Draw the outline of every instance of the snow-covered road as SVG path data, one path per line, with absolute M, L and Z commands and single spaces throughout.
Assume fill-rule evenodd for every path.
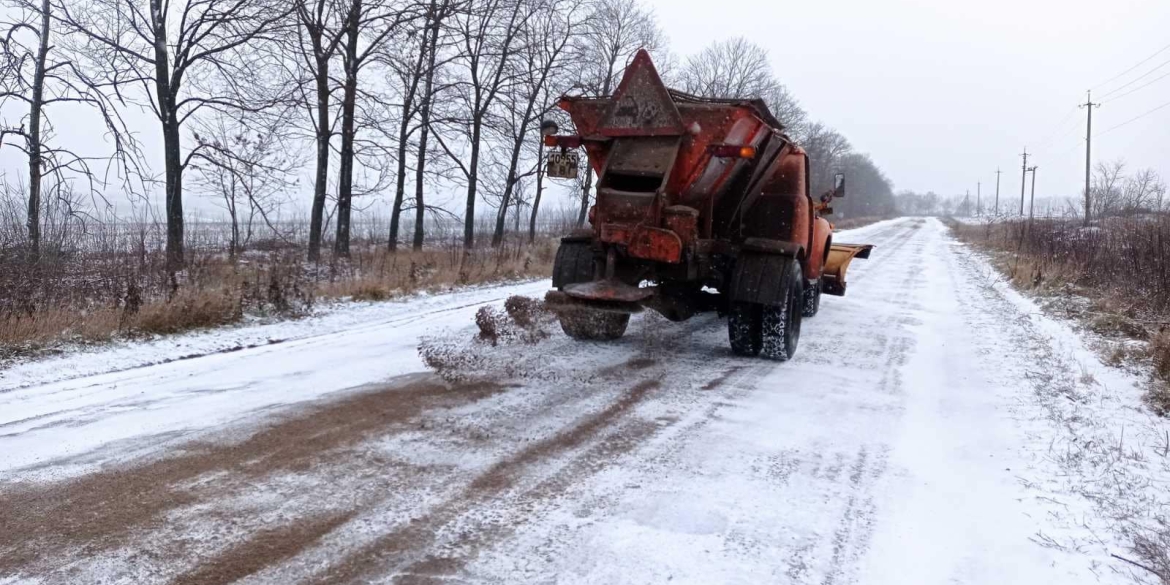
M 846 298 L 826 297 L 820 315 L 804 323 L 798 355 L 785 365 L 730 356 L 724 322 L 711 314 L 678 325 L 650 315 L 635 317 L 625 338 L 615 343 L 576 343 L 558 334 L 537 343 L 472 344 L 472 317 L 478 307 L 514 294 L 539 296 L 547 283 L 514 285 L 353 309 L 272 331 L 235 332 L 232 344 L 206 334 L 138 356 L 128 347 L 15 368 L 0 378 L 0 583 L 440 583 L 866 583 L 881 584 L 1130 583 L 1137 573 L 1109 555 L 1126 550 L 1079 480 L 1050 455 L 1074 427 L 1042 391 L 1067 378 L 1069 396 L 1093 391 L 1094 420 L 1124 415 L 1139 443 L 1165 426 L 1138 413 L 1136 381 L 1100 365 L 1067 329 L 1036 314 L 1029 302 L 989 280 L 986 265 L 957 243 L 938 220 L 905 218 L 841 233 L 836 240 L 877 244 L 870 260 L 854 262 Z M 415 350 L 424 336 L 451 346 L 465 381 L 449 384 L 426 372 Z M 195 352 L 208 355 L 151 365 Z M 1146 464 L 1151 483 L 1164 476 Z

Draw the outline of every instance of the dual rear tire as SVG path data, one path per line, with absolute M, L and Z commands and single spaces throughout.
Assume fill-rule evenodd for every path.
M 807 306 L 803 275 L 800 264 L 796 260 L 787 263 L 787 269 L 780 279 L 780 304 L 774 305 L 746 302 L 732 302 L 729 308 L 728 323 L 729 342 L 733 353 L 742 356 L 760 356 L 777 361 L 786 361 L 794 355 L 799 341 L 801 322 Z

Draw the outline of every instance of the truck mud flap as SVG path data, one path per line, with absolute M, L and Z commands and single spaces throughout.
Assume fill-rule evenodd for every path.
M 867 259 L 874 245 L 832 244 L 829 253 L 822 275 L 822 292 L 829 295 L 844 296 L 846 289 L 846 271 L 851 261 L 855 258 Z

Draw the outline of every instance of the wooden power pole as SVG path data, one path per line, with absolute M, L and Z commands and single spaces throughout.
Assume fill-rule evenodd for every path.
M 996 185 L 995 206 L 995 216 L 999 217 L 998 216 L 998 203 L 1000 187 L 1000 176 L 1003 172 L 997 167 L 996 175 L 997 175 Z
M 1027 160 L 1029 155 L 1027 152 L 1025 147 L 1022 154 L 1023 160 L 1021 180 L 1021 195 L 1019 211 L 1019 215 L 1023 217 L 1025 199 L 1026 181 L 1028 169 Z
M 1084 197 L 1085 212 L 1083 226 L 1089 226 L 1091 217 L 1091 194 L 1090 190 L 1091 170 L 1091 149 L 1092 127 L 1092 110 L 1096 107 L 1100 107 L 1101 103 L 1095 103 L 1091 101 L 1091 90 L 1087 92 L 1087 100 L 1085 104 L 1080 104 L 1080 107 L 1087 109 L 1086 150 Z
M 1032 179 L 1030 200 L 1029 207 L 1029 220 L 1032 220 L 1033 216 L 1034 208 L 1034 201 L 1036 178 L 1036 170 L 1039 168 L 1036 166 L 1032 166 L 1027 170 L 1032 173 Z

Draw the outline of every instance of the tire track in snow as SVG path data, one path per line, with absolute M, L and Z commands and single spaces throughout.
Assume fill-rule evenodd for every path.
M 807 342 L 791 363 L 782 365 L 701 355 L 708 346 L 693 347 L 670 360 L 678 368 L 725 369 L 708 383 L 720 397 L 705 408 L 691 408 L 696 420 L 688 424 L 673 424 L 613 465 L 638 471 L 628 481 L 612 483 L 599 476 L 549 502 L 543 523 L 538 514 L 529 518 L 527 530 L 479 555 L 481 560 L 468 568 L 471 581 L 531 581 L 540 575 L 561 574 L 574 569 L 549 560 L 567 556 L 572 564 L 575 550 L 582 546 L 582 535 L 542 526 L 585 501 L 591 502 L 587 513 L 592 522 L 613 522 L 629 513 L 628 484 L 655 485 L 655 478 L 680 475 L 698 480 L 711 473 L 687 461 L 713 441 L 710 427 L 736 423 L 730 421 L 754 395 L 787 391 L 777 381 L 802 375 L 787 370 L 817 364 L 822 351 L 845 357 L 850 368 L 858 368 L 895 399 L 899 390 L 894 380 L 915 344 L 909 334 L 902 331 L 908 323 L 904 312 L 913 304 L 903 298 L 893 298 L 894 310 L 877 316 L 866 332 L 846 331 L 818 350 L 815 342 L 827 333 L 819 327 L 805 329 Z M 872 527 L 874 506 L 871 492 L 886 469 L 888 446 L 863 441 L 852 451 L 839 451 L 829 443 L 817 442 L 796 449 L 783 449 L 747 462 L 755 475 L 781 494 L 790 489 L 808 489 L 810 482 L 829 502 L 806 502 L 821 515 L 834 517 L 832 530 L 792 544 L 736 531 L 724 532 L 728 545 L 744 550 L 744 554 L 785 558 L 781 565 L 792 582 L 839 583 L 850 581 L 850 572 L 866 549 Z M 914 263 L 914 256 L 925 252 L 925 246 L 912 242 L 919 229 L 902 222 L 882 229 L 868 272 L 876 276 L 882 288 L 904 292 L 904 287 L 914 286 L 922 271 L 910 269 L 890 270 L 884 264 Z M 528 572 L 518 573 L 488 561 L 504 554 L 529 558 Z M 694 331 L 722 343 L 723 328 L 701 322 Z M 828 304 L 814 324 L 836 320 L 834 304 Z M 665 580 L 668 574 L 644 578 L 633 572 L 617 580 Z M 662 395 L 684 404 L 683 392 Z M 587 564 L 610 562 L 604 556 Z

